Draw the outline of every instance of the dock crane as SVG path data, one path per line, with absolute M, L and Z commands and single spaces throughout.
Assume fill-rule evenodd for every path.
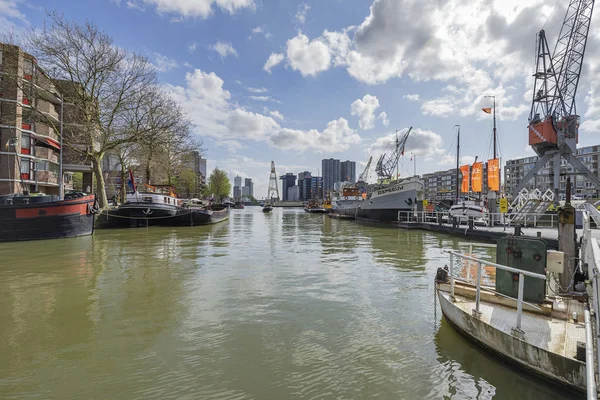
M 539 157 L 538 161 L 517 186 L 515 197 L 546 163 L 553 160 L 555 201 L 559 200 L 561 158 L 565 159 L 580 174 L 586 176 L 596 189 L 600 189 L 600 181 L 576 156 L 580 118 L 577 114 L 575 99 L 583 62 L 594 4 L 594 0 L 570 0 L 564 20 L 552 55 L 543 29 L 538 33 L 536 41 L 537 56 L 532 104 L 529 117 L 529 144 Z
M 372 161 L 373 156 L 370 156 L 370 157 L 363 172 L 359 175 L 358 182 L 364 182 L 366 183 L 368 179 L 369 171 Z
M 395 169 L 397 169 L 399 157 L 404 154 L 404 150 L 406 142 L 412 129 L 412 125 L 400 140 L 396 137 L 394 149 L 389 157 L 385 152 L 380 156 L 377 162 L 376 166 L 376 170 L 379 180 L 391 180 Z

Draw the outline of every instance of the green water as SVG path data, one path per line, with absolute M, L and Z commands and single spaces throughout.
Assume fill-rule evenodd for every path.
M 250 206 L 244 210 L 233 210 L 229 221 L 210 227 L 160 228 L 97 231 L 95 236 L 62 240 L 0 244 L 0 399 L 403 399 L 440 398 L 555 399 L 574 398 L 539 380 L 524 375 L 469 344 L 443 321 L 434 297 L 433 280 L 437 268 L 448 261 L 441 249 L 457 247 L 458 239 L 426 232 L 391 229 L 338 220 L 293 209 L 277 209 L 267 215 Z

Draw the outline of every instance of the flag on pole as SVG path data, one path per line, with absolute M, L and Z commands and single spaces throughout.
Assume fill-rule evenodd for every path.
M 482 162 L 477 162 L 472 165 L 471 182 L 471 187 L 473 192 L 481 192 L 482 190 L 482 174 L 483 176 L 482 169 Z
M 133 171 L 130 168 L 129 171 L 129 176 L 128 183 L 129 187 L 133 190 L 134 194 L 136 191 L 136 187 L 134 179 Z
M 469 172 L 470 166 L 468 165 L 464 165 L 460 167 L 460 171 L 462 175 L 462 179 L 461 190 L 464 193 L 469 192 Z
M 490 107 L 486 108 L 482 108 L 482 111 L 488 114 L 491 114 L 492 112 L 492 108 Z

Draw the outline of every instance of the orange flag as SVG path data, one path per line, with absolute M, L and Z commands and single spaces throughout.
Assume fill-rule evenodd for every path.
M 492 108 L 482 108 L 482 111 L 488 114 L 491 114 L 492 112 Z
M 475 192 L 481 192 L 482 190 L 482 162 L 476 162 L 478 163 L 474 163 L 472 167 L 471 182 L 472 191 Z
M 461 192 L 465 193 L 470 191 L 469 190 L 469 165 L 465 165 L 460 167 L 460 170 L 462 175 L 462 179 Z
M 499 159 L 489 159 L 488 162 L 488 186 L 490 190 L 495 191 L 500 191 L 500 180 Z

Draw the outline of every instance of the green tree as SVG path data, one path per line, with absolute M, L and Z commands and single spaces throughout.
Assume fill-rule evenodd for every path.
M 185 190 L 186 198 L 190 198 L 192 193 L 196 190 L 196 183 L 197 179 L 195 171 L 189 168 L 185 168 L 179 173 L 178 178 L 178 182 L 181 188 Z
M 217 202 L 221 202 L 225 198 L 229 196 L 231 189 L 231 185 L 227 175 L 225 171 L 215 168 L 210 175 L 207 186 L 205 191 L 205 195 L 209 196 L 213 196 Z

